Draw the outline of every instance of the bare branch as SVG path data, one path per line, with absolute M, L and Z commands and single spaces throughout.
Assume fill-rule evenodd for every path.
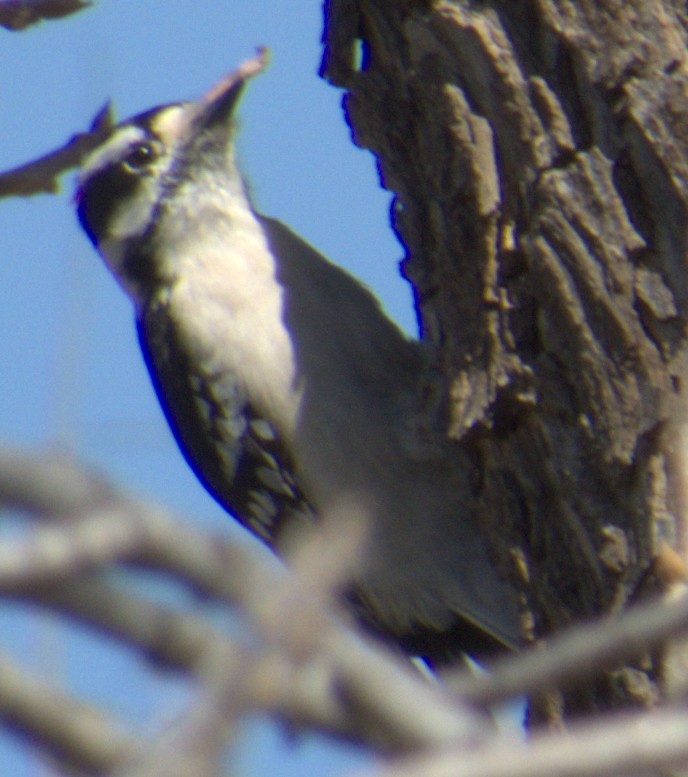
M 685 632 L 688 628 L 688 598 L 684 595 L 671 602 L 654 600 L 634 607 L 620 616 L 577 626 L 552 638 L 546 648 L 541 650 L 529 650 L 491 665 L 489 674 L 473 675 L 465 672 L 444 674 L 445 680 L 461 697 L 479 704 L 489 704 L 519 695 L 528 695 L 556 687 L 564 687 L 639 657 L 646 651 L 659 648 L 670 638 Z
M 107 563 L 131 557 L 137 553 L 141 544 L 141 532 L 137 532 L 141 525 L 126 519 L 131 517 L 124 509 L 114 507 L 90 513 L 86 517 L 62 526 L 47 526 L 33 529 L 27 537 L 8 540 L 0 544 L 0 592 L 7 595 L 15 591 L 32 590 L 47 584 L 63 582 L 91 572 Z
M 305 584 L 310 566 L 307 553 L 323 554 L 317 539 L 300 553 L 301 580 L 260 563 L 249 550 L 231 544 L 221 537 L 201 535 L 145 503 L 118 497 L 114 489 L 66 460 L 4 452 L 0 459 L 0 501 L 46 520 L 51 494 L 58 524 L 37 526 L 26 538 L 0 547 L 0 592 L 31 601 L 77 619 L 141 651 L 160 667 L 188 672 L 200 687 L 189 715 L 145 749 L 148 755 L 129 761 L 122 777 L 152 777 L 161 774 L 183 777 L 214 777 L 227 735 L 246 712 L 259 709 L 276 715 L 293 727 L 307 726 L 393 753 L 439 748 L 440 756 L 396 764 L 396 774 L 441 774 L 514 775 L 619 773 L 631 765 L 642 769 L 646 761 L 626 758 L 627 747 L 607 756 L 600 742 L 629 737 L 643 720 L 643 750 L 661 763 L 671 763 L 688 752 L 675 744 L 675 728 L 685 724 L 685 713 L 670 709 L 658 716 L 623 717 L 576 730 L 574 743 L 539 734 L 529 745 L 503 741 L 476 712 L 451 699 L 443 688 L 432 686 L 384 650 L 340 626 L 323 608 L 323 600 Z M 557 640 L 551 648 L 519 657 L 496 667 L 492 677 L 458 679 L 462 697 L 482 704 L 577 677 L 665 640 L 688 624 L 688 603 L 683 598 L 671 605 L 647 605 L 614 621 L 592 625 Z M 175 575 L 203 594 L 241 608 L 261 642 L 261 650 L 247 648 L 209 625 L 195 613 L 181 612 L 140 598 L 109 583 L 83 576 L 117 563 L 125 562 Z M 28 704 L 11 681 L 0 689 L 0 715 L 10 720 L 17 704 Z M 29 712 L 23 725 L 36 741 L 44 743 L 43 726 L 57 725 L 46 712 L 45 723 L 33 725 Z M 575 771 L 564 770 L 572 750 L 585 748 L 588 760 L 575 759 Z M 321 558 L 314 568 L 317 580 L 326 575 Z M 298 617 L 274 617 L 288 607 Z M 423 708 L 423 715 L 408 715 L 413 708 Z
M 685 709 L 672 708 L 649 714 L 621 714 L 572 726 L 565 732 L 535 734 L 530 741 L 504 740 L 500 743 L 493 742 L 469 752 L 462 748 L 409 757 L 377 770 L 363 773 L 367 777 L 550 777 L 555 774 L 559 777 L 633 777 L 656 773 L 658 768 L 674 766 L 688 759 L 688 713 Z
M 201 686 L 193 705 L 170 729 L 157 738 L 151 746 L 122 771 L 116 777 L 215 777 L 220 773 L 222 756 L 229 741 L 236 737 L 242 716 L 252 711 L 253 707 L 248 691 L 250 686 L 247 679 L 260 661 L 260 656 L 245 649 L 231 654 L 211 647 L 205 652 L 200 669 Z
M 30 512 L 35 516 L 47 515 L 53 520 L 58 516 L 90 509 L 113 497 L 114 490 L 94 473 L 79 465 L 67 454 L 58 450 L 43 451 L 37 454 L 4 446 L 0 451 L 0 506 L 11 507 Z
M 143 599 L 104 581 L 86 578 L 73 583 L 16 593 L 13 598 L 28 600 L 39 606 L 49 608 L 121 642 L 139 651 L 151 662 L 161 669 L 190 671 L 202 655 L 208 644 L 225 636 L 197 615 L 177 611 L 154 602 Z
M 36 526 L 27 537 L 0 545 L 0 595 L 26 599 L 81 621 L 139 650 L 160 667 L 187 672 L 198 682 L 198 694 L 189 715 L 146 749 L 148 755 L 127 765 L 126 777 L 214 775 L 227 734 L 247 711 L 261 710 L 277 715 L 292 727 L 311 727 L 394 754 L 439 747 L 437 760 L 404 762 L 396 766 L 406 773 L 491 775 L 545 774 L 549 768 L 564 774 L 564 747 L 542 734 L 528 745 L 504 741 L 466 701 L 482 705 L 576 680 L 657 646 L 688 627 L 688 600 L 646 605 L 616 619 L 590 625 L 553 640 L 552 645 L 497 664 L 490 675 L 476 677 L 462 674 L 452 679 L 461 699 L 451 698 L 444 688 L 433 686 L 385 650 L 340 625 L 324 607 L 329 598 L 311 589 L 336 583 L 342 562 L 329 558 L 333 537 L 316 537 L 300 549 L 296 577 L 260 562 L 248 548 L 234 545 L 221 536 L 202 535 L 154 506 L 118 496 L 112 487 L 64 459 L 4 452 L 0 457 L 0 501 L 46 521 L 52 495 L 56 524 Z M 195 613 L 173 610 L 92 577 L 94 573 L 124 563 L 173 575 L 198 592 L 241 609 L 261 649 L 251 648 L 212 627 Z M 604 739 L 626 736 L 642 719 L 653 734 L 646 747 L 664 764 L 684 755 L 684 749 L 665 746 L 665 721 L 683 725 L 683 711 L 667 710 L 662 717 L 613 718 Z M 596 738 L 608 729 L 601 721 L 590 729 L 575 729 L 577 747 L 589 748 L 591 767 L 576 762 L 576 774 L 614 774 L 628 763 L 618 752 L 606 773 Z M 421 707 L 424 715 L 409 715 L 409 710 Z
M 141 502 L 115 500 L 112 490 L 96 479 L 91 482 L 76 468 L 52 458 L 41 471 L 40 460 L 6 455 L 0 459 L 0 494 L 7 500 L 30 507 L 30 495 L 23 490 L 33 483 L 38 495 L 34 506 L 41 511 L 59 477 L 62 507 L 69 507 L 82 517 L 65 525 L 37 528 L 27 539 L 8 542 L 0 550 L 0 591 L 10 594 L 19 590 L 33 592 L 40 583 L 40 598 L 44 598 L 44 584 L 58 582 L 111 561 L 127 561 L 177 575 L 203 594 L 240 606 L 265 636 L 275 641 L 275 612 L 299 612 L 299 618 L 286 618 L 286 627 L 303 626 L 298 633 L 306 636 L 310 651 L 325 649 L 332 663 L 331 672 L 338 677 L 360 713 L 363 706 L 371 703 L 374 715 L 380 715 L 381 677 L 400 688 L 401 678 L 386 676 L 387 655 L 375 662 L 372 649 L 360 657 L 361 648 L 335 629 L 313 600 L 313 572 L 309 575 L 310 589 L 304 592 L 293 588 L 292 578 L 269 572 L 250 553 L 218 536 L 203 536 Z M 460 672 L 450 683 L 462 699 L 483 705 L 577 681 L 656 647 L 688 626 L 688 600 L 683 598 L 671 604 L 652 603 L 638 608 L 619 618 L 582 627 L 552 640 L 547 650 L 531 651 L 492 666 L 490 674 L 478 676 Z M 422 740 L 442 741 L 441 726 L 436 723 L 422 734 Z M 137 614 L 133 621 L 154 625 L 158 616 Z M 324 546 L 334 545 L 331 537 L 312 551 L 322 559 Z M 164 648 L 169 649 L 169 624 L 165 615 Z M 400 708 L 394 703 L 385 710 L 386 720 Z M 412 742 L 417 734 L 418 724 L 415 720 L 408 735 Z M 147 652 L 154 650 L 147 639 L 142 642 Z M 84 516 L 83 509 L 97 504 L 97 508 Z M 420 692 L 413 682 L 409 696 Z M 298 607 L 288 606 L 290 598 L 299 602 Z M 313 568 L 305 558 L 303 569 Z M 320 644 L 315 644 L 313 635 L 320 635 Z M 169 656 L 158 659 L 167 664 Z
M 17 31 L 22 30 L 45 19 L 55 19 L 70 15 L 84 9 L 92 4 L 89 0 L 0 0 L 0 26 L 10 30 Z
M 113 118 L 111 108 L 108 103 L 96 116 L 89 132 L 76 134 L 62 147 L 26 164 L 0 174 L 0 198 L 11 196 L 27 196 L 42 193 L 55 193 L 58 189 L 58 177 L 67 170 L 79 166 L 88 153 L 101 143 L 113 125 Z
M 6 725 L 27 738 L 40 741 L 42 746 L 55 757 L 81 769 L 103 773 L 117 766 L 137 752 L 142 743 L 130 732 L 125 732 L 120 725 L 110 718 L 100 709 L 76 700 L 23 672 L 5 657 L 0 656 L 0 719 Z
M 83 573 L 117 559 L 173 574 L 204 594 L 240 607 L 269 650 L 254 672 L 246 671 L 253 706 L 276 712 L 292 725 L 315 725 L 340 737 L 370 742 L 389 751 L 442 742 L 481 739 L 489 729 L 480 715 L 451 699 L 441 688 L 430 685 L 407 665 L 372 643 L 341 627 L 322 607 L 322 600 L 302 579 L 292 583 L 284 571 L 264 565 L 248 550 L 217 536 L 203 536 L 146 504 L 123 499 L 117 502 L 111 489 L 97 479 L 89 486 L 87 476 L 68 463 L 7 453 L 0 457 L 0 500 L 31 510 L 30 481 L 36 486 L 35 508 L 41 513 L 58 474 L 66 496 L 55 498 L 58 508 L 69 507 L 77 518 L 35 531 L 22 546 L 14 544 L 0 555 L 0 591 L 16 598 L 24 598 L 75 618 L 133 646 L 160 666 L 198 673 L 207 650 L 217 650 L 230 661 L 239 647 L 195 615 L 176 611 L 139 599 L 99 580 L 83 578 Z M 403 711 L 422 701 L 425 714 L 409 720 Z M 284 618 L 282 611 L 287 602 L 296 617 Z M 59 582 L 79 573 L 78 582 Z M 299 561 L 308 580 L 307 559 Z M 13 554 L 22 553 L 26 562 L 17 562 Z M 266 601 L 280 602 L 279 606 L 266 606 Z M 299 623 L 302 632 L 293 637 Z

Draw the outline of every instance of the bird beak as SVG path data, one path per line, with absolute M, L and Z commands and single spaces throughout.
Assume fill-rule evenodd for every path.
M 233 114 L 244 86 L 248 79 L 264 70 L 268 61 L 268 53 L 266 48 L 260 48 L 256 56 L 244 62 L 234 71 L 226 75 L 196 102 L 191 104 L 188 119 L 195 129 L 210 129 L 217 125 L 226 126 Z

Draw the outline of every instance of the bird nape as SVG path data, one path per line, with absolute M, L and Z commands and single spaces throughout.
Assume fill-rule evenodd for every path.
M 247 78 L 261 68 L 253 63 L 224 78 L 199 100 L 160 106 L 120 123 L 85 161 L 78 180 L 78 218 L 110 271 L 133 302 L 141 347 L 158 399 L 184 457 L 210 494 L 241 523 L 279 553 L 285 555 L 328 516 L 336 516 L 344 533 L 347 514 L 365 522 L 365 540 L 348 567 L 351 581 L 341 599 L 362 625 L 408 650 L 438 661 L 464 651 L 476 653 L 518 645 L 518 618 L 510 591 L 497 575 L 471 511 L 462 510 L 461 494 L 468 491 L 467 474 L 455 465 L 449 444 L 440 439 L 431 446 L 417 441 L 412 421 L 422 405 L 424 362 L 420 343 L 405 338 L 366 288 L 281 223 L 256 212 L 234 158 L 235 108 Z

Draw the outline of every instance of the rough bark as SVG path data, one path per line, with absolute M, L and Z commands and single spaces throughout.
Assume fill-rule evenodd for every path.
M 346 89 L 345 105 L 356 142 L 376 153 L 383 184 L 394 192 L 393 223 L 408 253 L 402 268 L 413 284 L 423 333 L 441 374 L 447 376 L 448 432 L 457 442 L 457 458 L 474 473 L 473 490 L 465 495 L 466 510 L 477 511 L 501 569 L 521 594 L 525 640 L 539 640 L 575 621 L 619 610 L 667 584 L 655 565 L 665 548 L 683 551 L 681 483 L 677 473 L 688 306 L 688 276 L 685 271 L 688 188 L 688 110 L 687 29 L 681 3 L 657 0 L 518 0 L 418 2 L 394 0 L 328 0 L 323 74 Z M 547 698 L 533 709 L 548 718 L 634 703 L 649 705 L 660 695 L 661 660 L 654 654 Z

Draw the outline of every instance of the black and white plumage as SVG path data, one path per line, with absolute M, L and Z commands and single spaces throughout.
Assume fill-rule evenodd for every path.
M 419 344 L 406 339 L 383 313 L 374 297 L 354 278 L 331 263 L 281 223 L 256 213 L 235 163 L 232 116 L 245 79 L 241 74 L 227 78 L 199 101 L 162 106 L 123 122 L 85 162 L 78 183 L 79 220 L 115 277 L 134 303 L 140 343 L 157 395 L 184 456 L 208 491 L 237 519 L 276 550 L 344 503 L 354 507 L 367 520 L 367 539 L 348 594 L 349 607 L 363 624 L 413 651 L 435 658 L 460 651 L 518 643 L 517 617 L 508 592 L 493 569 L 479 531 L 456 498 L 467 485 L 440 444 L 432 451 L 415 445 L 409 422 L 418 406 L 423 366 Z

